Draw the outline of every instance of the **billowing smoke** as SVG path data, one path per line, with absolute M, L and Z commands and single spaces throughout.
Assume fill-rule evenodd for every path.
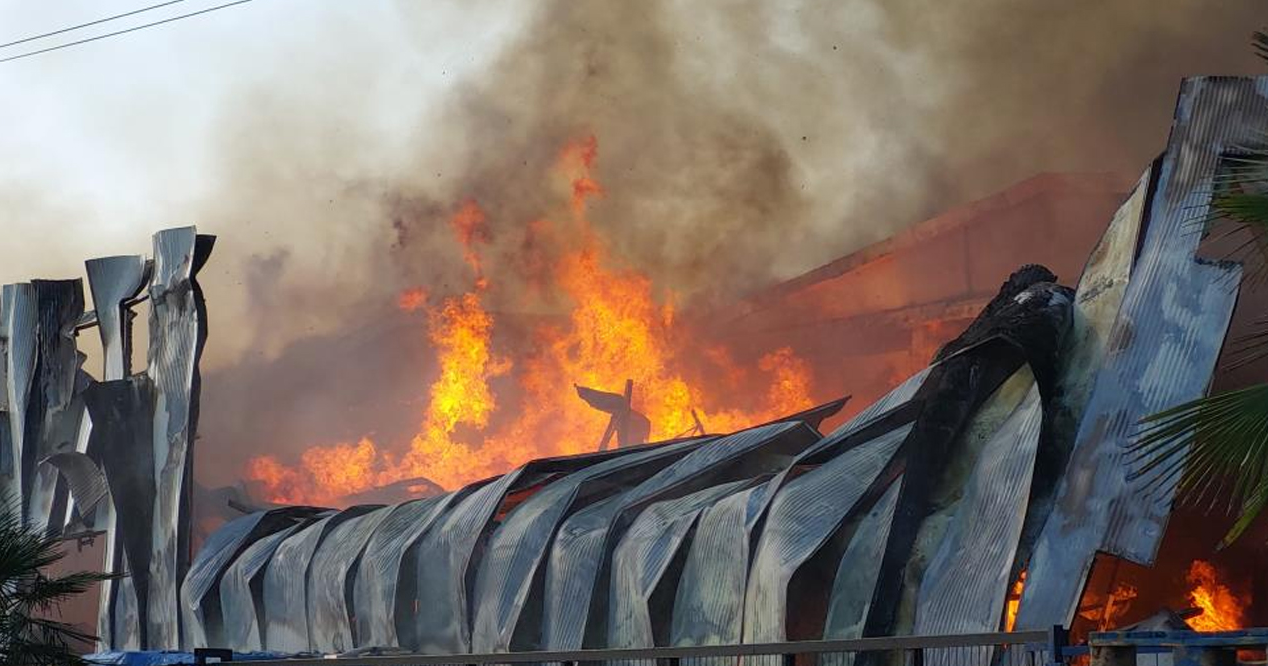
M 206 278 L 213 320 L 204 395 L 200 473 L 212 484 L 231 479 L 247 456 L 267 450 L 285 459 L 307 445 L 351 440 L 371 432 L 391 442 L 412 434 L 432 373 L 423 318 L 394 308 L 398 293 L 416 285 L 441 295 L 469 289 L 472 278 L 445 220 L 465 199 L 475 199 L 487 211 L 490 231 L 485 260 L 493 311 L 551 315 L 552 300 L 540 286 L 555 249 L 532 232 L 535 220 L 559 213 L 562 202 L 550 169 L 566 141 L 593 135 L 601 146 L 596 171 L 606 193 L 589 215 L 617 257 L 691 305 L 717 305 L 762 285 L 804 271 L 942 210 L 1044 171 L 1138 172 L 1163 145 L 1179 78 L 1200 73 L 1243 74 L 1260 71 L 1247 43 L 1249 30 L 1268 17 L 1261 3 L 1138 0 L 1023 3 L 993 0 L 947 3 L 883 0 L 784 3 L 602 2 L 560 0 L 535 5 L 496 60 L 461 76 L 438 111 L 422 113 L 408 126 L 383 128 L 354 109 L 325 105 L 321 81 L 356 76 L 381 100 L 383 88 L 409 86 L 401 77 L 376 81 L 374 65 L 352 57 L 300 83 L 242 90 L 235 105 L 220 110 L 219 164 L 198 218 L 212 221 L 223 238 Z M 431 3 L 401 2 L 398 19 L 422 41 L 438 36 Z M 482 21 L 510 7 L 487 3 L 465 11 L 470 21 Z

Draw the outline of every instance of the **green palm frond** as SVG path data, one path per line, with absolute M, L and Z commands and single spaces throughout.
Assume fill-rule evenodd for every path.
M 1228 370 L 1233 370 L 1250 365 L 1268 357 L 1268 318 L 1261 318 L 1254 322 L 1253 326 L 1249 332 L 1241 335 L 1229 342 L 1225 353 L 1229 358 L 1223 367 Z
M 114 576 L 93 572 L 79 572 L 62 575 L 50 575 L 46 570 L 64 557 L 61 540 L 43 529 L 25 524 L 13 503 L 0 501 L 0 629 L 0 664 L 78 664 L 83 662 L 75 653 L 74 645 L 93 640 L 92 635 L 74 626 L 54 619 L 62 602 L 89 589 L 92 585 Z
M 1231 507 L 1241 507 L 1238 522 L 1224 541 L 1229 542 L 1242 532 L 1268 501 L 1268 385 L 1257 385 L 1247 388 L 1194 400 L 1151 416 L 1142 421 L 1142 427 L 1131 447 L 1133 464 L 1138 466 L 1132 474 L 1133 478 L 1147 477 L 1152 485 L 1167 486 L 1176 481 L 1179 501 L 1188 504 L 1210 503 L 1209 510 L 1221 499 L 1229 501 Z
M 1262 59 L 1268 61 L 1268 34 L 1262 31 L 1254 31 L 1252 39 L 1252 45 L 1256 54 Z

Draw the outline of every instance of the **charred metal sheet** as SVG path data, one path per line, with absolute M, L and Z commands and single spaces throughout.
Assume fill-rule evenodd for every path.
M 494 514 L 506 494 L 526 469 L 522 467 L 511 471 L 473 492 L 440 517 L 436 525 L 422 536 L 418 544 L 416 574 L 418 599 L 422 601 L 414 618 L 411 649 L 434 654 L 456 654 L 470 651 L 470 624 L 471 610 L 468 604 L 468 578 L 474 550 L 483 537 Z
M 689 533 L 705 508 L 753 483 L 748 480 L 740 480 L 703 489 L 682 497 L 652 504 L 639 514 L 613 551 L 611 580 L 608 598 L 607 648 L 652 647 L 658 643 L 667 644 L 672 613 L 672 597 L 663 593 L 676 587 L 685 557 L 677 557 L 685 545 L 690 543 Z M 656 596 L 662 597 L 659 604 L 654 600 Z
M 560 527 L 552 545 L 546 572 L 541 642 L 546 650 L 581 648 L 590 601 L 610 524 L 623 506 L 623 497 L 618 494 L 584 508 L 566 519 Z
M 104 473 L 88 455 L 73 450 L 54 454 L 43 460 L 40 464 L 49 466 L 58 471 L 66 481 L 71 497 L 82 513 L 94 512 L 101 501 L 108 497 L 108 484 Z
M 1207 213 L 1212 184 L 1224 151 L 1260 140 L 1259 131 L 1268 121 L 1266 79 L 1219 78 L 1190 78 L 1183 83 L 1168 148 L 1159 165 L 1144 240 L 1078 430 L 1070 465 L 1058 490 L 1053 512 L 1041 533 L 1031 563 L 1016 626 L 1023 629 L 1065 624 L 1071 619 L 1096 550 L 1103 550 L 1142 564 L 1152 563 L 1166 523 L 1173 486 L 1147 489 L 1152 477 L 1128 483 L 1124 450 L 1141 418 L 1204 394 L 1222 344 L 1236 296 L 1240 272 L 1236 267 L 1206 263 L 1195 257 L 1201 237 L 1193 228 Z
M 471 628 L 475 611 L 471 604 L 475 581 L 483 554 L 483 546 L 496 526 L 494 516 L 509 492 L 537 487 L 537 492 L 560 478 L 603 461 L 629 455 L 631 450 L 618 450 L 596 453 L 534 460 L 474 490 L 438 519 L 438 523 L 419 540 L 417 548 L 417 598 L 422 600 L 411 626 L 415 634 L 407 636 L 397 630 L 403 647 L 434 653 L 463 653 L 471 650 Z
M 397 507 L 383 507 L 347 521 L 333 529 L 316 551 L 309 571 L 307 612 L 313 650 L 325 653 L 338 653 L 353 649 L 355 645 L 352 622 L 352 600 L 348 598 L 351 584 L 356 580 L 357 563 L 374 531 Z
M 606 502 L 576 514 L 566 521 L 553 546 L 547 574 L 545 615 L 543 619 L 543 642 L 546 649 L 574 649 L 603 646 L 607 638 L 607 613 L 610 553 L 628 527 L 645 507 L 654 502 L 672 499 L 718 484 L 782 471 L 798 455 L 819 439 L 818 432 L 801 422 L 783 422 L 762 426 L 700 443 L 687 455 L 629 491 L 619 494 L 615 503 Z
M 672 614 L 670 643 L 674 645 L 710 645 L 739 643 L 742 635 L 741 620 L 751 554 L 757 536 L 754 531 L 767 505 L 770 494 L 776 486 L 776 481 L 772 480 L 731 495 L 704 510 L 700 518 L 676 593 Z M 692 659 L 691 664 L 707 663 Z
M 879 474 L 889 463 L 913 427 L 907 424 L 851 449 L 786 483 L 772 498 L 754 556 L 745 602 L 743 638 L 744 642 L 772 642 L 786 640 L 788 585 L 800 567 L 834 535 Z
M 150 309 L 150 341 L 147 373 L 156 388 L 157 398 L 153 430 L 154 466 L 157 492 L 152 531 L 149 646 L 169 649 L 180 645 L 178 587 L 188 568 L 190 552 L 188 511 L 192 489 L 192 451 L 198 415 L 199 370 L 197 365 L 207 336 L 205 304 L 196 274 L 210 254 L 215 237 L 197 234 L 193 226 L 161 231 L 154 235 L 154 273 L 149 289 Z
M 279 545 L 297 531 L 304 528 L 310 522 L 303 522 L 288 527 L 253 542 L 226 569 L 221 579 L 220 596 L 225 645 L 231 649 L 244 652 L 263 649 L 261 620 L 264 616 L 263 589 L 263 571 Z
M 472 650 L 479 653 L 540 649 L 540 620 L 542 613 L 542 576 L 537 575 L 561 520 L 590 504 L 641 482 L 686 453 L 699 440 L 689 440 L 665 446 L 628 450 L 628 454 L 603 461 L 554 482 L 513 510 L 493 534 L 477 575 L 472 643 Z
M 311 518 L 318 510 L 307 507 L 288 507 L 283 509 L 255 512 L 227 522 L 210 535 L 203 544 L 180 589 L 181 600 L 183 645 L 186 649 L 224 645 L 224 637 L 220 589 L 225 571 L 237 556 L 250 544 L 269 535 Z
M 29 483 L 22 465 L 23 453 L 26 448 L 27 418 L 31 388 L 34 382 L 38 345 L 37 336 L 38 318 L 34 286 L 28 283 L 6 284 L 2 291 L 6 345 L 6 383 L 5 390 L 10 429 L 9 446 L 5 456 L 11 471 L 6 481 L 8 493 L 25 508 L 25 489 Z M 36 446 L 33 440 L 28 446 Z
M 263 575 L 262 595 L 264 612 L 262 620 L 258 620 L 263 631 L 262 641 L 265 649 L 283 652 L 302 652 L 310 649 L 311 637 L 307 614 L 304 610 L 308 607 L 308 578 L 313 556 L 322 542 L 340 524 L 378 508 L 374 506 L 357 506 L 326 516 L 303 528 L 281 542 L 273 552 Z
M 1043 418 L 1043 409 L 1037 386 L 1031 381 L 1023 399 L 983 446 L 939 547 L 928 564 L 918 590 L 914 635 L 933 635 L 999 632 L 1021 530 L 1025 519 Z M 950 655 L 936 650 L 926 658 L 943 664 Z
M 412 621 L 413 578 L 413 563 L 417 560 L 405 557 L 412 547 L 434 522 L 436 517 L 448 508 L 455 499 L 466 495 L 454 493 L 412 501 L 399 505 L 378 527 L 371 536 L 357 572 L 354 587 L 354 613 L 356 617 L 358 646 L 394 647 L 399 645 L 397 623 L 408 612 L 408 620 Z M 411 582 L 405 591 L 400 590 L 404 578 Z
M 147 262 L 139 255 L 97 258 L 86 261 L 85 266 L 96 315 L 96 319 L 104 357 L 103 378 L 107 380 L 120 379 L 131 373 L 130 364 L 132 339 L 131 330 L 133 314 L 128 306 L 144 289 L 148 277 Z
M 43 525 L 52 533 L 60 532 L 66 508 L 67 491 L 55 469 L 38 465 L 40 461 L 57 452 L 73 450 L 83 409 L 82 402 L 75 399 L 76 376 L 80 361 L 74 339 L 74 325 L 84 310 L 82 282 L 77 280 L 36 280 L 32 282 L 36 301 L 38 358 L 32 393 L 40 399 L 31 401 L 27 409 L 25 443 L 21 459 L 27 520 L 36 525 Z
M 91 431 L 90 454 L 104 471 L 112 500 L 114 524 L 104 526 L 117 536 L 107 543 L 107 567 L 112 571 L 129 573 L 110 590 L 114 619 L 110 624 L 111 645 L 120 648 L 131 645 L 134 637 L 136 649 L 146 646 L 146 620 L 150 566 L 152 522 L 155 496 L 152 434 L 155 391 L 148 377 L 138 375 L 91 385 L 83 395 L 87 410 L 96 425 Z
M 864 624 L 876 584 L 878 569 L 876 565 L 882 556 L 897 502 L 900 484 L 896 482 L 891 484 L 881 499 L 860 522 L 840 560 L 834 577 L 823 634 L 823 639 L 852 639 L 862 637 Z M 845 666 L 852 662 L 852 655 L 840 655 L 843 659 L 835 663 Z

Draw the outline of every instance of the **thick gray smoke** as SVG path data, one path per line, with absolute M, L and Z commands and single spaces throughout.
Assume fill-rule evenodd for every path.
M 1249 30 L 1268 21 L 1268 6 L 1258 1 L 1081 0 L 1070 2 L 872 0 L 805 2 L 640 2 L 560 0 L 538 4 L 491 66 L 464 75 L 440 109 L 397 131 L 393 150 L 366 150 L 375 131 L 357 110 L 327 106 L 305 87 L 341 77 L 363 77 L 366 89 L 409 85 L 400 79 L 377 81 L 373 65 L 353 58 L 303 83 L 243 91 L 234 107 L 222 109 L 221 164 L 199 218 L 215 221 L 223 238 L 206 278 L 214 324 L 204 396 L 201 472 L 210 483 L 231 479 L 247 456 L 267 450 L 286 459 L 304 447 L 376 433 L 389 442 L 414 431 L 432 374 L 423 318 L 395 310 L 394 299 L 403 288 L 424 284 L 435 295 L 464 290 L 471 278 L 445 220 L 464 199 L 474 198 L 487 210 L 491 232 L 485 263 L 494 284 L 489 304 L 500 313 L 533 308 L 532 293 L 555 249 L 533 244 L 528 223 L 564 210 L 549 170 L 566 141 L 593 134 L 599 142 L 597 176 L 607 192 L 589 214 L 616 257 L 692 303 L 715 304 L 820 264 L 938 212 L 1044 171 L 1138 172 L 1164 144 L 1179 78 L 1202 73 L 1245 74 L 1261 71 L 1248 46 Z M 423 40 L 436 37 L 431 3 L 401 2 L 398 17 Z M 285 239 L 263 252 L 251 225 L 263 222 Z M 468 11 L 473 22 L 511 8 L 485 3 Z M 216 293 L 232 303 L 245 292 L 244 306 L 217 310 Z M 251 257 L 244 272 L 217 272 L 244 257 Z

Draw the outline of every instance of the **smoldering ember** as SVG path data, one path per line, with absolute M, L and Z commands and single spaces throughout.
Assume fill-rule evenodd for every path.
M 58 541 L 65 555 L 51 570 L 116 573 L 61 606 L 59 618 L 93 635 L 73 650 L 112 665 L 235 662 L 435 664 L 779 660 L 783 663 L 1008 664 L 1262 663 L 1268 642 L 1264 527 L 1253 515 L 1268 500 L 1261 421 L 1192 421 L 1229 412 L 1268 379 L 1260 230 L 1251 222 L 1268 189 L 1268 78 L 1198 76 L 1183 80 L 1162 152 L 1131 180 L 1108 174 L 1042 173 L 992 196 L 949 210 L 812 271 L 701 311 L 687 324 L 646 277 L 611 260 L 620 250 L 590 220 L 607 186 L 600 177 L 601 137 L 584 131 L 558 138 L 547 170 L 566 200 L 554 222 L 525 220 L 538 243 L 568 238 L 548 261 L 558 294 L 576 304 L 567 314 L 505 313 L 491 305 L 499 261 L 479 191 L 445 210 L 467 282 L 451 294 L 421 284 L 394 294 L 399 317 L 411 317 L 438 359 L 415 432 L 308 443 L 300 455 L 255 449 L 236 484 L 204 486 L 195 463 L 208 424 L 240 418 L 203 399 L 202 353 L 216 331 L 217 309 L 199 281 L 234 247 L 189 225 L 157 231 L 147 253 L 86 259 L 86 279 L 38 279 L 4 285 L 0 297 L 0 482 L 26 527 Z M 1257 486 L 1193 472 L 1252 469 Z M 533 345 L 498 345 L 499 326 L 519 327 Z M 1256 436 L 1253 455 L 1208 441 Z

